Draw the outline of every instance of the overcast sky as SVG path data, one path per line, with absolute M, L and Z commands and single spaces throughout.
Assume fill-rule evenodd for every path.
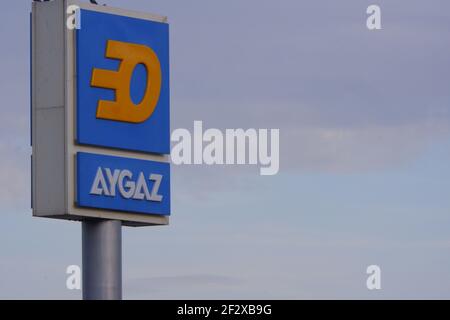
M 178 166 L 172 168 L 172 224 L 167 227 L 125 228 L 123 232 L 124 297 L 129 299 L 198 298 L 450 298 L 450 3 L 445 0 L 401 0 L 391 1 L 341 0 L 225 0 L 121 0 L 99 0 L 109 5 L 169 16 L 171 37 L 171 98 L 172 128 L 193 128 L 193 120 L 203 120 L 204 128 L 280 128 L 280 173 L 275 176 L 260 176 L 258 167 Z M 67 291 L 65 268 L 72 264 L 81 265 L 81 228 L 80 223 L 33 218 L 30 209 L 29 82 L 29 22 L 30 0 L 8 1 L 0 12 L 1 67 L 0 80 L 0 215 L 0 298 L 81 298 L 81 291 Z M 383 30 L 369 31 L 366 27 L 366 9 L 371 4 L 381 5 Z M 382 291 L 366 290 L 366 266 L 378 264 L 382 271 Z

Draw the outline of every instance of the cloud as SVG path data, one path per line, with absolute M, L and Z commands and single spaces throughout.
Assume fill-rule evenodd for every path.
M 450 137 L 450 127 L 447 121 L 438 121 L 397 125 L 386 125 L 355 127 L 314 127 L 286 128 L 282 133 L 284 140 L 281 158 L 282 168 L 288 169 L 299 169 L 303 171 L 313 171 L 349 173 L 373 171 L 397 168 L 413 162 L 427 151 L 429 147 Z

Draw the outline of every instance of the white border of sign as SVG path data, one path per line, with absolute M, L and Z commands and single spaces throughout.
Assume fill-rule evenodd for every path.
M 132 17 L 166 23 L 167 17 L 124 10 L 107 6 L 99 6 L 72 0 L 61 0 L 49 2 L 33 2 L 32 31 L 32 84 L 32 124 L 33 156 L 32 199 L 34 216 L 74 220 L 82 220 L 86 218 L 97 218 L 121 220 L 124 225 L 134 226 L 151 225 L 166 225 L 170 222 L 168 216 L 141 214 L 76 207 L 75 203 L 76 195 L 76 152 L 84 152 L 163 162 L 169 162 L 168 156 L 146 154 L 137 152 L 79 145 L 75 144 L 76 99 L 75 32 L 66 28 L 66 7 L 72 5 L 76 5 L 83 9 Z

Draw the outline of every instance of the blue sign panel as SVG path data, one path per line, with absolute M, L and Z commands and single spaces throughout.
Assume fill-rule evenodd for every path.
M 161 215 L 170 215 L 170 164 L 166 163 L 96 154 L 80 152 L 77 155 L 76 175 L 77 179 L 77 193 L 76 200 L 78 206 L 124 211 L 138 213 Z
M 76 69 L 77 73 L 76 88 L 76 142 L 82 144 L 161 154 L 170 154 L 169 87 L 169 24 L 106 13 L 97 12 L 83 9 L 81 13 L 82 26 L 76 33 Z

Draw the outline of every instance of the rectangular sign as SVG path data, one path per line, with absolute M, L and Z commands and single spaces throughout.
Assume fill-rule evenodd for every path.
M 170 167 L 169 163 L 158 162 L 145 160 L 78 152 L 76 168 L 77 184 L 77 205 L 84 207 L 89 207 L 149 214 L 170 215 Z
M 82 144 L 161 154 L 170 154 L 169 99 L 169 25 L 165 23 L 82 9 L 81 14 L 81 28 L 76 31 L 76 62 L 77 78 L 76 83 L 77 111 L 76 142 Z
M 107 219 L 120 220 L 122 225 L 133 226 L 169 225 L 170 205 L 170 178 L 169 55 L 169 28 L 167 17 L 106 6 L 97 5 L 77 0 L 32 1 L 31 40 L 32 160 L 32 204 L 34 216 L 73 220 L 96 219 Z

